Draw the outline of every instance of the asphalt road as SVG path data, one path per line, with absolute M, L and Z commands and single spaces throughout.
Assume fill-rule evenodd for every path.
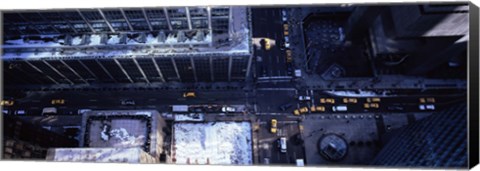
M 195 92 L 197 97 L 193 98 L 183 98 L 183 91 L 169 90 L 148 90 L 140 91 L 133 90 L 129 91 L 67 91 L 57 92 L 53 91 L 39 92 L 29 92 L 25 98 L 15 100 L 15 106 L 5 108 L 12 111 L 17 110 L 25 110 L 28 115 L 39 115 L 44 107 L 57 107 L 59 113 L 63 113 L 67 114 L 71 112 L 73 114 L 77 113 L 77 109 L 100 109 L 104 110 L 113 109 L 156 109 L 160 111 L 168 111 L 170 105 L 185 104 L 208 104 L 231 105 L 244 105 L 248 102 L 247 94 L 243 90 L 229 91 L 220 90 Z M 51 99 L 64 99 L 65 103 L 62 105 L 51 105 Z M 121 104 L 121 101 L 126 99 L 135 101 L 135 105 L 126 106 Z
M 254 49 L 254 56 L 260 56 L 262 60 L 257 63 L 257 75 L 260 77 L 272 77 L 287 76 L 286 69 L 286 59 L 285 52 L 280 49 L 280 45 L 284 43 L 283 26 L 281 15 L 281 8 L 252 8 L 252 16 L 253 14 L 252 23 L 253 37 L 262 38 L 266 38 L 273 39 L 275 43 L 270 50 L 266 50 L 262 47 L 261 49 Z
M 304 158 L 304 151 L 303 144 L 299 143 L 296 136 L 300 133 L 298 121 L 286 120 L 287 118 L 275 116 L 262 116 L 262 121 L 260 124 L 258 143 L 260 149 L 259 154 L 260 162 L 265 164 L 267 159 L 270 164 L 295 164 L 296 159 L 300 159 Z M 279 145 L 279 140 L 283 137 L 287 138 L 287 152 L 281 152 Z M 274 118 L 278 120 L 277 129 L 277 133 L 270 133 L 271 123 L 271 119 Z

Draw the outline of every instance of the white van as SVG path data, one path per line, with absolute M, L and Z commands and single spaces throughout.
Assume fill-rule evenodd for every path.
M 342 112 L 347 111 L 347 106 L 345 105 L 342 105 L 338 106 L 333 106 L 332 109 L 333 112 Z
M 282 153 L 286 153 L 287 151 L 287 141 L 286 137 L 281 137 L 279 141 L 279 146 L 280 150 Z

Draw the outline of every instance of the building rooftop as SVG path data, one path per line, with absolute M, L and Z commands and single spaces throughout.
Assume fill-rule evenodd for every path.
M 136 32 L 128 33 L 116 33 L 65 35 L 57 35 L 23 36 L 14 39 L 4 40 L 2 47 L 3 51 L 2 55 L 3 59 L 19 59 L 74 58 L 83 58 L 104 56 L 109 58 L 118 57 L 166 56 L 177 55 L 188 56 L 192 55 L 229 54 L 250 54 L 250 32 L 246 7 L 232 7 L 232 20 L 229 24 L 229 32 L 216 34 L 205 30 L 197 30 L 194 35 L 187 36 L 187 31 L 165 32 L 161 31 L 140 33 Z

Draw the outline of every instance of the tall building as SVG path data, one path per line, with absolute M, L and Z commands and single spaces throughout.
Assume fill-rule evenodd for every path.
M 437 112 L 426 118 L 400 129 L 392 134 L 372 164 L 377 165 L 401 167 L 428 167 L 463 168 L 467 167 L 468 158 L 467 151 L 467 112 L 466 104 L 462 103 L 451 107 L 442 111 Z
M 438 78 L 448 74 L 462 77 L 466 76 L 466 56 L 467 45 L 469 38 L 469 3 L 431 3 L 433 4 L 409 5 L 373 6 L 358 6 L 352 13 L 345 24 L 345 30 L 346 40 L 352 41 L 361 44 L 368 48 L 366 55 L 373 61 L 376 75 L 394 74 L 415 75 L 429 76 L 436 75 Z
M 82 9 L 15 11 L 3 13 L 3 56 L 5 85 L 30 84 L 79 84 L 102 83 L 148 83 L 177 81 L 182 82 L 245 81 L 249 76 L 252 59 L 249 11 L 246 7 L 218 7 L 182 7 Z
M 3 159 L 43 159 L 46 157 L 48 148 L 65 147 L 77 147 L 79 143 L 75 139 L 50 131 L 41 127 L 37 125 L 28 123 L 16 117 L 4 115 L 2 124 L 3 130 Z
M 316 71 L 326 79 L 345 77 L 374 77 L 380 75 L 397 75 L 426 76 L 430 78 L 466 78 L 466 68 L 467 44 L 469 40 L 469 3 L 432 3 L 430 4 L 387 5 L 357 5 L 338 9 L 334 11 L 324 10 L 312 13 L 303 19 L 303 24 L 306 52 L 306 62 L 308 69 Z

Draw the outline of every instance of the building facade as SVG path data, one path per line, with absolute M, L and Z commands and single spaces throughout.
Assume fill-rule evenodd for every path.
M 71 9 L 67 10 L 44 10 L 17 12 L 3 12 L 4 39 L 2 47 L 3 55 L 5 84 L 79 84 L 102 83 L 146 83 L 178 81 L 183 82 L 243 81 L 248 78 L 251 62 L 251 41 L 249 12 L 246 7 L 166 7 L 160 8 Z

